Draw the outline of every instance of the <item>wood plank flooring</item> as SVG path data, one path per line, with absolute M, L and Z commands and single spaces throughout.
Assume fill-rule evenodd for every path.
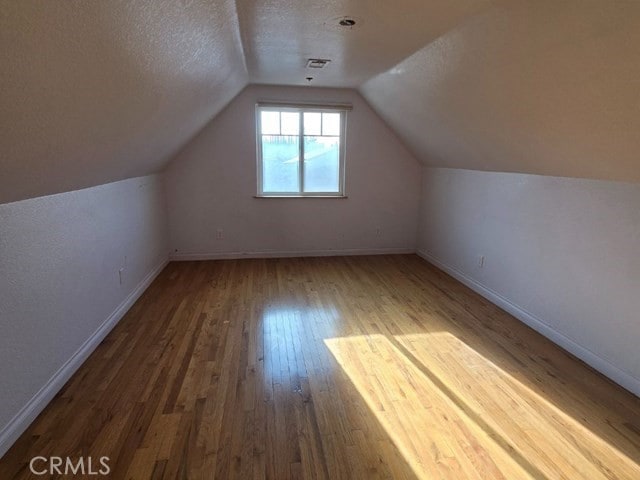
M 28 463 L 33 456 L 109 457 L 110 478 L 151 479 L 302 479 L 640 479 L 640 401 L 442 272 L 413 255 L 394 256 L 249 260 L 171 263 L 0 462 L 0 479 L 47 478 L 30 474 Z

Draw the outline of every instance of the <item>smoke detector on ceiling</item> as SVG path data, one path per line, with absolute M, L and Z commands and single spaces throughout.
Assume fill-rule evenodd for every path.
M 307 61 L 306 67 L 308 68 L 317 69 L 321 69 L 325 67 L 331 60 L 327 59 L 323 59 L 313 58 Z
M 343 17 L 339 19 L 338 24 L 339 26 L 344 27 L 351 28 L 355 26 L 357 22 L 353 17 Z
M 347 30 L 350 31 L 358 29 L 364 25 L 365 21 L 360 17 L 356 17 L 349 15 L 345 16 L 335 17 L 331 18 L 324 22 L 324 26 L 329 29 L 339 31 L 343 31 Z

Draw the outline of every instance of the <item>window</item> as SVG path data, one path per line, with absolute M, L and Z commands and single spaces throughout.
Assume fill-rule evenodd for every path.
M 258 196 L 323 197 L 344 197 L 344 161 L 346 114 L 347 106 L 295 106 L 259 104 L 257 108 L 257 146 Z

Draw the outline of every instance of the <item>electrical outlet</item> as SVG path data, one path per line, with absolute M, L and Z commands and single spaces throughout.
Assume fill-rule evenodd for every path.
M 119 284 L 122 285 L 124 280 L 124 274 L 125 268 L 123 267 L 121 267 L 118 272 L 119 278 Z
M 480 255 L 478 258 L 478 266 L 479 268 L 483 268 L 484 267 L 485 257 L 484 255 Z
M 224 237 L 223 230 L 221 229 L 217 229 L 216 232 L 216 239 L 218 240 L 222 240 Z

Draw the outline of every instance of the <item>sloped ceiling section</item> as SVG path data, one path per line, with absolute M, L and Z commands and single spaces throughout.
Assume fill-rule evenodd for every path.
M 72 1 L 0 0 L 0 203 L 85 187 L 150 173 L 161 169 L 171 156 L 246 85 L 248 78 L 239 33 L 236 5 L 233 0 L 182 0 Z
M 386 72 L 364 83 L 361 92 L 378 112 L 398 133 L 425 165 L 640 182 L 640 2 L 588 0 L 515 0 L 503 2 L 493 8 L 467 20 Z
M 229 102 L 248 82 L 287 85 L 305 84 L 307 58 L 330 58 L 327 68 L 312 72 L 314 86 L 356 87 L 426 165 L 632 181 L 640 181 L 640 2 L 633 0 L 399 0 L 392 2 L 361 0 L 147 0 L 89 1 L 0 0 L 0 203 L 86 187 L 161 170 L 172 156 Z M 338 21 L 346 15 L 357 19 L 355 28 L 339 28 Z

